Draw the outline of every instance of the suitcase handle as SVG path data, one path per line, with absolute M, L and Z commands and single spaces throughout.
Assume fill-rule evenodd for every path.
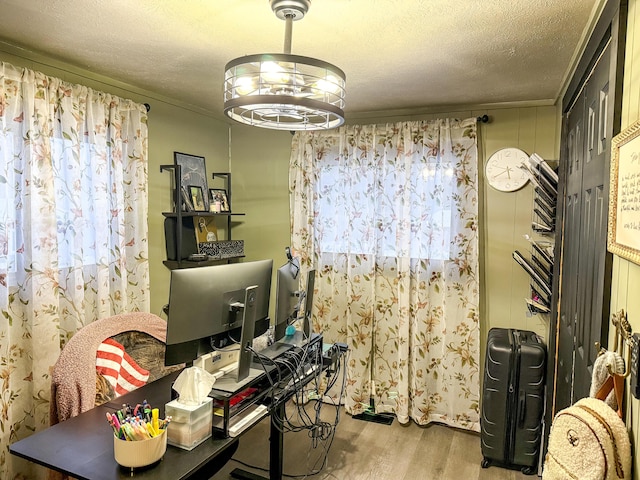
M 525 415 L 526 399 L 526 393 L 522 388 L 519 392 L 518 403 L 518 424 L 519 428 L 523 428 L 524 426 Z

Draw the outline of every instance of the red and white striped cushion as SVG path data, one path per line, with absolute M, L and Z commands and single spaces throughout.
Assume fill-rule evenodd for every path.
M 150 372 L 140 367 L 130 356 L 125 350 L 123 346 L 111 338 L 107 338 L 100 346 L 97 351 L 96 360 L 96 371 L 105 377 L 112 385 L 117 395 L 122 395 L 146 384 Z

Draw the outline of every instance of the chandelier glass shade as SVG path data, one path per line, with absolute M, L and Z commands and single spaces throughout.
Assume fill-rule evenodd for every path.
M 344 71 L 329 63 L 309 57 L 286 54 L 258 54 L 241 57 L 228 62 L 225 68 L 224 95 L 224 111 L 230 118 L 245 124 L 266 128 L 285 130 L 324 130 L 340 126 L 344 121 L 345 88 L 346 84 Z

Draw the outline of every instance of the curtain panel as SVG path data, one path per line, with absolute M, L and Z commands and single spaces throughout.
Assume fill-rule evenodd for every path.
M 148 250 L 147 245 L 147 112 L 143 105 L 29 70 L 0 63 L 0 318 L 0 376 L 3 382 L 0 397 L 0 478 L 43 477 L 42 469 L 32 472 L 32 466 L 8 454 L 8 444 L 47 426 L 50 396 L 50 370 L 68 339 L 80 328 L 97 319 L 124 312 L 149 310 Z
M 411 419 L 422 425 L 435 421 L 479 432 L 479 327 L 478 194 L 476 119 L 409 122 L 382 125 L 346 126 L 330 132 L 298 132 L 293 137 L 290 170 L 290 196 L 292 245 L 305 271 L 316 268 L 313 323 L 315 331 L 324 333 L 325 342 L 346 342 L 350 349 L 345 407 L 352 415 L 366 411 L 393 412 L 403 424 Z

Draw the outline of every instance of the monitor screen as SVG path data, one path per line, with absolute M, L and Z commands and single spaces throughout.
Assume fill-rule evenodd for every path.
M 296 321 L 298 317 L 302 297 L 300 289 L 300 265 L 298 257 L 293 257 L 288 262 L 277 270 L 276 279 L 276 299 L 275 322 L 275 329 L 274 336 L 276 341 L 285 336 L 286 327 Z
M 303 331 L 306 337 L 309 338 L 311 337 L 312 329 L 312 313 L 314 296 L 315 278 L 315 269 L 313 269 L 308 271 L 306 288 L 305 295 L 305 305 L 303 325 Z
M 255 316 L 256 321 L 254 336 L 259 336 L 268 329 L 269 321 L 268 314 L 273 260 L 258 261 L 172 270 L 171 275 L 165 358 L 165 366 L 191 362 L 202 355 L 240 340 L 243 315 L 243 309 L 239 306 L 244 303 L 247 288 L 256 285 Z

